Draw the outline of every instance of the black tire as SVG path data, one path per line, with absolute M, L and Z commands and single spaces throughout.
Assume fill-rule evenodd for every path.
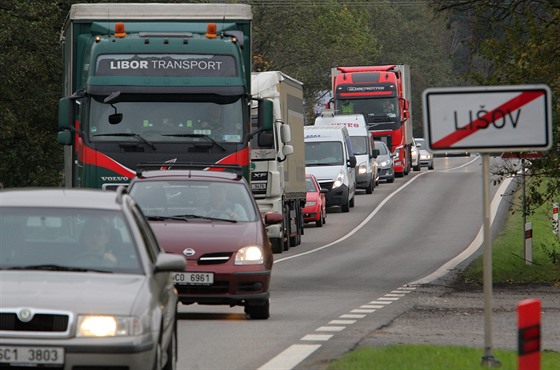
M 430 170 L 434 170 L 434 168 L 433 164 L 429 166 L 428 169 Z
M 393 183 L 395 181 L 395 177 L 394 175 L 389 178 L 387 180 L 388 183 Z
M 280 254 L 283 252 L 284 248 L 284 243 L 282 239 L 278 238 L 272 238 L 274 239 L 270 239 L 272 252 L 276 254 Z
M 350 200 L 351 199 L 347 198 L 345 203 L 341 205 L 341 211 L 344 213 L 349 212 L 350 208 Z
M 316 227 L 322 227 L 323 225 L 323 216 L 321 213 L 320 218 L 320 219 L 316 221 Z
M 372 179 L 369 185 L 366 189 L 366 194 L 372 194 L 372 193 L 374 190 L 375 185 L 375 181 L 376 180 Z
M 270 301 L 268 300 L 263 304 L 251 304 L 249 303 L 245 306 L 244 310 L 246 314 L 250 316 L 251 319 L 256 320 L 265 320 L 269 318 L 270 316 Z
M 350 199 L 349 204 L 350 208 L 353 208 L 355 205 L 355 196 L 354 196 Z

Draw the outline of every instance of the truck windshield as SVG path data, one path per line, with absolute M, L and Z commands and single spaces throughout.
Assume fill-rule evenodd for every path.
M 133 141 L 138 140 L 136 135 L 150 142 L 179 142 L 206 141 L 210 139 L 215 142 L 230 143 L 242 143 L 244 135 L 242 98 L 225 103 L 221 102 L 157 101 L 129 101 L 113 103 L 114 108 L 102 100 L 93 98 L 91 102 L 89 112 L 89 122 L 84 122 L 84 129 L 87 133 L 90 141 L 94 142 L 107 141 Z M 109 115 L 115 113 L 115 108 L 118 113 L 122 114 L 122 121 L 117 124 L 109 124 Z
M 398 101 L 395 97 L 385 98 L 374 98 L 350 99 L 337 99 L 335 103 L 338 114 L 365 114 L 367 118 L 369 128 L 377 130 L 386 129 L 397 129 L 393 126 L 398 120 Z

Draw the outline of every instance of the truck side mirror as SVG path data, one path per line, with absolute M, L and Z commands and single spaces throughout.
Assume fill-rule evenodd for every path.
M 282 149 L 282 152 L 284 156 L 287 156 L 293 154 L 294 150 L 293 146 L 291 145 L 284 145 Z
M 74 111 L 75 104 L 75 100 L 69 97 L 64 97 L 59 100 L 58 124 L 60 130 L 66 130 L 70 129 L 73 125 L 75 114 L 75 109 Z
M 64 145 L 72 145 L 73 141 L 73 134 L 72 132 L 68 130 L 63 130 L 65 131 L 59 131 L 57 135 L 57 140 L 59 144 Z
M 281 141 L 286 144 L 290 143 L 291 141 L 291 129 L 289 125 L 287 124 L 282 124 L 280 128 Z
M 273 101 L 266 99 L 259 101 L 258 108 L 258 124 L 259 130 L 270 131 L 273 129 Z
M 349 158 L 348 162 L 348 166 L 351 168 L 355 168 L 357 163 L 356 157 L 353 155 L 352 154 Z

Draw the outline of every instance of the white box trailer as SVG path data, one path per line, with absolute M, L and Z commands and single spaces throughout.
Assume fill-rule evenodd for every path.
M 251 141 L 251 184 L 253 193 L 262 215 L 268 212 L 280 212 L 284 214 L 284 223 L 280 225 L 271 225 L 267 227 L 268 236 L 273 246 L 273 252 L 278 253 L 300 244 L 304 225 L 302 211 L 306 201 L 304 136 L 303 132 L 304 122 L 303 83 L 279 71 L 268 71 L 264 72 L 252 73 L 252 97 L 258 99 L 270 99 L 273 103 L 273 110 L 274 122 L 272 131 L 261 131 L 254 136 Z

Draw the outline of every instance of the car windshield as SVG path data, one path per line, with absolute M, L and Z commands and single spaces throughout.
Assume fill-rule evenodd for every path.
M 80 209 L 32 207 L 3 207 L 0 213 L 0 269 L 67 271 L 91 271 L 111 273 L 142 273 L 136 248 L 128 227 L 120 213 L 115 211 Z
M 129 190 L 130 194 L 138 203 L 146 217 L 150 220 L 169 220 L 189 222 L 206 222 L 210 220 L 220 220 L 236 222 L 254 222 L 261 216 L 252 201 L 252 195 L 246 186 L 242 183 L 232 183 L 198 180 L 176 180 L 170 181 L 156 180 L 139 181 L 132 184 Z
M 375 141 L 375 148 L 378 149 L 379 149 L 379 154 L 382 155 L 388 155 L 388 150 L 385 144 L 384 143 Z
M 415 139 L 416 144 L 419 145 L 420 145 L 419 148 L 424 150 L 428 150 L 425 140 Z
M 306 191 L 309 192 L 316 192 L 317 190 L 315 183 L 311 178 L 306 178 Z
M 321 166 L 342 165 L 344 157 L 343 152 L 343 148 L 341 142 L 335 141 L 326 141 L 322 142 L 305 142 L 305 166 Z

